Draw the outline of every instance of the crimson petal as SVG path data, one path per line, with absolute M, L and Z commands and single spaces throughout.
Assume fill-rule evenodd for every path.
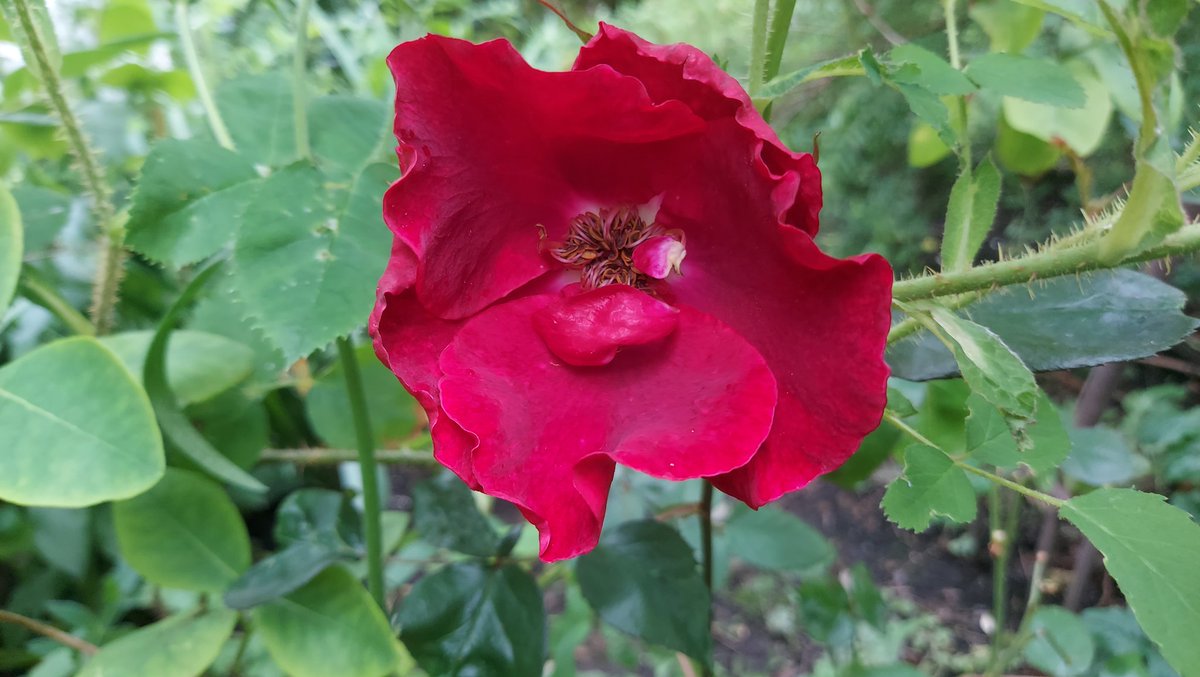
M 542 559 L 549 561 L 575 556 L 594 547 L 599 536 L 615 461 L 659 478 L 679 480 L 721 474 L 747 463 L 770 429 L 776 400 L 776 380 L 757 351 L 717 319 L 686 307 L 679 309 L 677 330 L 659 343 L 623 347 L 610 364 L 600 367 L 574 367 L 561 363 L 545 346 L 534 329 L 534 316 L 562 300 L 553 295 L 540 295 L 494 306 L 466 322 L 442 355 L 441 403 L 446 414 L 480 441 L 471 458 L 474 475 L 484 492 L 516 503 L 540 531 Z M 643 293 L 626 287 L 628 295 Z

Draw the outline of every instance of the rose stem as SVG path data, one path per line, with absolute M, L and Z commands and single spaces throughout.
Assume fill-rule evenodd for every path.
M 702 564 L 703 577 L 710 596 L 710 628 L 715 604 L 715 592 L 713 582 L 713 545 L 712 526 L 713 486 L 709 481 L 705 480 L 702 485 L 698 515 L 700 528 Z M 708 661 L 703 662 L 702 671 L 703 677 L 710 677 L 714 674 L 713 667 L 713 658 L 710 654 Z
M 371 428 L 361 376 L 352 342 L 347 338 L 338 338 L 337 346 L 346 384 L 356 436 L 364 506 L 364 528 L 367 550 L 368 588 L 372 597 L 385 611 L 381 538 L 381 510 L 374 445 L 374 437 Z

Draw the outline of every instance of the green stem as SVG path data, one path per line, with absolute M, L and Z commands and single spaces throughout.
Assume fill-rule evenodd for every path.
M 353 345 L 348 338 L 338 338 L 337 343 L 339 357 L 343 371 L 356 435 L 364 505 L 364 528 L 367 551 L 368 579 L 368 589 L 375 600 L 385 611 L 383 573 L 381 522 L 381 504 L 379 492 L 373 433 L 371 428 L 364 389 Z
M 768 32 L 769 0 L 755 0 L 752 23 L 750 67 L 749 74 L 748 89 L 750 96 L 755 96 L 765 82 Z
M 710 626 L 712 618 L 712 611 L 715 606 L 715 596 L 713 568 L 712 510 L 714 494 L 713 485 L 705 479 L 702 484 L 698 515 L 700 530 L 702 565 L 702 571 L 705 583 L 710 595 Z M 702 676 L 710 677 L 714 674 L 711 655 L 707 660 L 702 662 Z
M 350 449 L 310 448 L 312 449 L 265 449 L 259 458 L 259 462 L 286 462 L 301 465 L 330 465 L 359 460 L 359 451 Z M 375 461 L 379 464 L 403 465 L 417 467 L 436 467 L 440 465 L 430 452 L 407 448 L 381 449 L 375 451 Z
M 782 61 L 782 56 L 787 40 L 796 2 L 796 0 L 776 0 L 775 5 L 771 14 L 765 59 L 764 82 L 771 81 L 779 72 Z
M 60 74 L 50 59 L 39 26 L 33 18 L 28 0 L 13 0 L 16 15 L 22 31 L 26 34 L 30 53 L 25 55 L 31 67 L 37 72 L 59 120 L 68 144 L 77 161 L 82 179 L 92 199 L 92 209 L 101 232 L 107 239 L 93 288 L 91 318 L 97 334 L 106 333 L 111 326 L 124 260 L 124 228 L 116 220 L 111 198 L 112 193 L 98 158 L 88 142 L 78 118 L 68 103 Z
M 298 8 L 295 28 L 297 32 L 293 58 L 293 71 L 294 125 L 296 149 L 301 159 L 312 160 L 312 154 L 309 141 L 305 91 L 307 71 L 307 39 L 308 17 L 313 0 L 298 0 Z
M 887 344 L 889 345 L 917 332 L 922 328 L 923 324 L 919 319 L 910 316 L 899 322 L 892 327 L 887 337 Z M 985 295 L 984 291 L 962 295 L 942 303 L 942 306 L 954 311 L 969 305 L 981 299 Z
M 98 652 L 98 647 L 84 640 L 69 634 L 57 628 L 28 617 L 12 612 L 0 610 L 0 623 L 7 623 L 21 626 L 31 631 L 49 638 L 63 645 L 90 656 Z
M 948 44 L 948 55 L 951 66 L 957 70 L 961 70 L 962 66 L 959 48 L 958 37 L 956 13 L 956 8 L 957 0 L 943 0 L 943 8 Z
M 936 449 L 940 449 L 938 445 L 910 426 L 889 410 L 884 410 L 883 419 L 922 444 Z
M 980 291 L 1047 278 L 1115 267 L 1178 255 L 1194 253 L 1200 249 L 1200 224 L 1191 224 L 1168 236 L 1159 244 L 1115 262 L 1103 262 L 1098 259 L 1098 242 L 1092 242 L 1064 249 L 1046 249 L 1025 257 L 994 262 L 961 271 L 929 274 L 896 282 L 893 287 L 893 298 L 900 301 L 911 301 L 976 291 Z
M 79 312 L 50 286 L 44 283 L 34 269 L 26 266 L 22 272 L 19 284 L 21 293 L 31 301 L 47 309 L 56 316 L 74 333 L 80 335 L 94 335 L 95 329 L 88 319 Z
M 191 78 L 196 88 L 197 94 L 205 111 L 210 127 L 218 144 L 229 150 L 235 150 L 235 145 L 222 118 L 209 89 L 193 38 L 188 11 L 188 0 L 177 0 L 175 8 L 175 14 L 182 52 Z
M 1048 494 L 1032 489 L 1013 481 L 982 469 L 968 464 L 960 460 L 955 460 L 956 465 L 966 471 L 987 479 L 992 482 L 1010 489 L 1029 498 L 1043 502 L 1056 508 L 1061 508 L 1066 502 Z

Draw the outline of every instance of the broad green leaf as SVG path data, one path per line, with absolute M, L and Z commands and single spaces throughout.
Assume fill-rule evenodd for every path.
M 413 488 L 413 526 L 423 540 L 436 546 L 478 556 L 488 556 L 494 554 L 499 544 L 499 537 L 476 507 L 470 490 L 459 478 L 448 472 L 444 472 L 433 478 L 420 483 Z
M 793 571 L 805 574 L 819 574 L 832 564 L 836 556 L 834 548 L 819 532 L 799 518 L 781 510 L 765 508 L 757 511 L 747 510 L 730 519 L 725 528 L 730 550 L 735 556 L 758 567 L 771 570 Z
M 1027 6 L 1036 8 L 1065 17 L 1081 28 L 1094 36 L 1112 38 L 1107 25 L 1094 0 L 1013 0 Z
M 1062 470 L 1069 478 L 1094 486 L 1129 484 L 1134 480 L 1149 473 L 1151 465 L 1147 459 L 1137 454 L 1121 434 L 1112 428 L 1096 427 L 1071 429 L 1072 452 L 1062 465 Z
M 891 49 L 887 56 L 897 68 L 890 73 L 890 78 L 894 81 L 920 86 L 938 95 L 962 95 L 970 93 L 977 89 L 976 85 L 960 71 L 954 68 L 940 56 L 913 43 L 907 43 Z
M 105 645 L 85 664 L 77 677 L 141 677 L 151 675 L 158 677 L 194 677 L 204 672 L 213 662 L 233 630 L 237 620 L 237 614 L 226 610 L 211 609 L 199 614 L 180 614 L 137 629 Z
M 281 380 L 287 365 L 279 349 L 270 342 L 263 333 L 252 325 L 252 321 L 245 317 L 245 307 L 237 300 L 235 283 L 228 266 L 206 285 L 207 293 L 196 303 L 187 326 L 191 329 L 221 335 L 250 348 L 254 355 L 252 372 L 248 380 L 247 386 L 268 389 Z
M 513 563 L 494 568 L 479 561 L 450 565 L 419 580 L 403 601 L 395 616 L 403 643 L 422 668 L 431 675 L 501 675 L 515 677 L 541 677 L 546 651 L 546 622 L 541 593 L 531 575 Z
M 277 172 L 264 182 L 256 201 L 247 208 L 234 253 L 235 277 L 240 297 L 265 334 L 291 359 L 306 354 L 350 332 L 365 322 L 374 300 L 374 288 L 386 264 L 390 247 L 388 230 L 380 226 L 379 199 L 395 175 L 395 168 L 381 164 L 371 165 L 352 181 L 330 179 L 312 166 L 300 163 Z
M 303 587 L 284 598 L 260 606 L 253 611 L 257 628 L 271 656 L 282 669 L 294 677 L 381 677 L 394 667 L 399 657 L 398 648 L 386 618 L 357 579 L 345 570 L 335 566 L 326 569 Z
M 1062 507 L 1060 514 L 1081 530 L 1103 555 L 1106 568 L 1116 581 L 1146 634 L 1161 648 L 1164 657 L 1184 677 L 1200 676 L 1200 642 L 1196 642 L 1196 628 L 1200 627 L 1200 576 L 1196 576 L 1196 562 L 1200 560 L 1200 527 L 1183 511 L 1166 504 L 1162 496 L 1125 489 L 1101 489 L 1073 498 Z
M 859 76 L 865 75 L 865 70 L 862 63 L 862 52 L 849 55 L 812 65 L 774 78 L 765 84 L 761 92 L 761 96 L 768 99 L 777 98 L 786 94 L 791 90 L 803 84 L 814 80 L 832 77 Z
M 1009 419 L 1031 419 L 1034 413 L 1038 388 L 1031 372 L 1002 340 L 988 328 L 965 319 L 944 308 L 935 307 L 929 313 L 955 346 L 955 357 L 964 379 L 973 391 L 977 392 L 994 405 Z
M 976 58 L 966 67 L 966 75 L 982 88 L 1007 96 L 1015 97 L 1034 102 L 1069 108 L 1079 108 L 1086 103 L 1085 92 L 1068 69 L 1052 61 L 1005 53 L 989 53 Z
M 975 518 L 977 509 L 975 494 L 965 473 L 943 451 L 924 445 L 913 445 L 904 451 L 904 470 L 902 476 L 889 485 L 882 499 L 881 506 L 888 518 L 902 528 L 917 531 L 925 531 L 934 515 L 943 516 L 957 522 L 969 522 Z
M 900 440 L 901 433 L 896 427 L 884 424 L 880 426 L 863 440 L 858 449 L 844 464 L 821 479 L 851 490 L 871 477 L 875 470 L 888 459 Z
M 987 2 L 971 4 L 969 11 L 970 17 L 980 25 L 990 39 L 990 51 L 999 52 L 1020 53 L 1033 42 L 1041 31 L 1045 13 L 1042 9 L 1022 5 L 1012 0 L 991 0 Z
M 1107 88 L 1088 64 L 1082 61 L 1073 61 L 1066 66 L 1083 89 L 1086 103 L 1080 108 L 1067 108 L 1031 102 L 1019 98 L 1005 97 L 1003 104 L 1003 119 L 1015 130 L 1053 144 L 1065 144 L 1077 154 L 1084 157 L 1089 156 L 1098 149 L 1108 128 L 1113 110 L 1112 99 Z
M 35 547 L 44 560 L 57 569 L 64 572 L 81 581 L 88 572 L 92 556 L 92 526 L 91 511 L 85 508 L 29 508 L 27 514 L 33 529 L 33 538 Z
M 945 145 L 953 146 L 957 143 L 954 130 L 951 125 L 949 111 L 941 98 L 929 90 L 921 86 L 902 82 L 890 82 L 892 86 L 903 95 L 910 108 L 917 117 L 932 128 Z
M 1062 150 L 1056 146 L 1035 136 L 1014 129 L 1003 114 L 998 119 L 995 146 L 996 157 L 1002 167 L 1009 171 L 1028 177 L 1039 177 L 1056 166 L 1062 156 Z
M 835 577 L 826 577 L 804 582 L 799 589 L 801 616 L 805 632 L 818 642 L 836 647 L 847 647 L 854 637 L 854 620 L 851 614 L 849 594 Z
M 1169 38 L 1177 32 L 1187 16 L 1190 8 L 1191 0 L 1146 0 L 1143 4 L 1146 19 L 1152 31 L 1160 37 Z
M 1023 651 L 1024 658 L 1033 666 L 1053 677 L 1073 677 L 1083 674 L 1091 665 L 1095 652 L 1095 647 L 1087 627 L 1077 615 L 1058 607 L 1045 607 L 1037 610 L 1030 624 L 1031 639 Z
M 320 542 L 297 542 L 257 562 L 226 590 L 223 599 L 225 604 L 232 609 L 244 610 L 266 603 L 289 594 L 306 584 L 333 563 L 347 557 L 348 553 L 328 543 Z
M 952 187 L 948 204 L 941 253 L 943 271 L 959 271 L 970 267 L 993 224 L 1000 193 L 1001 177 L 989 155 L 976 167 L 973 173 L 964 170 Z
M 236 507 L 221 487 L 197 473 L 172 468 L 167 470 L 161 481 L 150 490 L 134 498 L 114 503 L 113 518 L 120 551 L 129 564 L 150 582 L 166 587 L 207 592 L 223 592 L 250 564 L 250 545 L 246 528 Z
M 1015 468 L 1022 463 L 1036 474 L 1046 473 L 1057 467 L 1071 452 L 1072 442 L 1059 414 L 1054 405 L 1044 392 L 1038 391 L 1034 420 L 1024 430 L 1028 448 L 1022 451 L 1003 415 L 980 395 L 974 393 L 966 400 L 971 413 L 966 422 L 966 451 L 976 460 L 1001 467 Z
M 223 337 L 198 331 L 181 330 L 173 332 L 167 355 L 167 383 L 182 404 L 191 404 L 208 400 L 242 382 L 251 371 L 253 355 L 249 348 Z M 116 354 L 132 372 L 141 373 L 144 368 L 146 357 L 154 332 L 145 330 L 115 334 L 102 337 L 98 340 Z
M 0 450 L 0 499 L 18 504 L 55 507 L 80 507 L 133 496 L 151 487 L 162 475 L 165 464 L 162 443 L 147 396 L 129 371 L 112 352 L 93 339 L 80 337 L 60 340 L 41 347 L 0 368 Z
M 72 198 L 68 195 L 56 191 L 29 185 L 21 185 L 13 188 L 11 192 L 17 203 L 23 225 L 25 250 L 29 252 L 37 252 L 49 247 L 57 235 L 67 224 L 70 217 Z
M 403 387 L 392 372 L 380 362 L 370 344 L 357 346 L 355 354 L 365 389 L 370 395 L 367 405 L 376 445 L 381 448 L 396 444 L 408 438 L 414 433 L 419 417 L 417 403 Z M 305 399 L 305 408 L 316 432 L 329 446 L 341 448 L 355 448 L 356 438 L 343 371 L 339 360 L 332 368 L 320 375 Z
M 236 465 L 244 470 L 252 469 L 269 443 L 270 433 L 267 413 L 262 403 L 251 399 L 238 390 L 233 390 L 199 404 L 190 406 L 185 411 L 188 418 L 193 421 L 203 437 L 217 450 Z
M 307 542 L 322 542 L 332 544 L 340 548 L 360 548 L 363 543 L 361 518 L 346 494 L 330 490 L 310 488 L 293 491 L 281 503 L 276 512 L 276 521 L 273 531 L 274 541 L 283 546 Z
M 167 380 L 166 359 L 171 333 L 179 318 L 211 277 L 221 268 L 222 260 L 210 264 L 196 275 L 162 317 L 147 349 L 142 375 L 145 386 L 164 436 L 179 453 L 211 476 L 251 492 L 265 492 L 268 487 L 221 454 L 199 433 L 183 413 Z
M 596 548 L 576 561 L 576 577 L 585 598 L 602 619 L 618 629 L 652 643 L 680 651 L 705 662 L 711 660 L 709 594 L 700 575 L 691 549 L 673 528 L 655 521 L 648 520 L 624 523 L 605 532 Z
M 1134 271 L 1121 269 L 1075 277 L 1067 276 L 1028 285 L 1006 287 L 965 308 L 974 321 L 992 330 L 1035 372 L 1087 366 L 1134 359 L 1154 354 L 1179 342 L 1196 328 L 1198 321 L 1181 313 L 1186 297 L 1182 292 L 1155 278 Z M 939 341 L 924 331 L 890 346 L 886 357 L 894 376 L 910 380 L 926 380 L 951 375 L 957 371 L 952 355 Z
M 6 188 L 0 185 L 0 318 L 4 315 L 13 297 L 20 274 L 23 254 L 23 229 L 20 212 L 16 200 Z
M 377 100 L 340 96 L 325 96 L 312 101 L 307 108 L 312 150 L 320 169 L 329 177 L 350 178 L 358 174 L 370 163 L 384 158 L 379 157 L 384 148 L 393 144 L 390 129 L 391 116 L 389 107 Z
M 192 100 L 196 95 L 195 84 L 186 70 L 177 70 L 161 71 L 149 69 L 135 63 L 127 63 L 107 71 L 99 80 L 105 84 L 115 87 L 128 90 L 136 95 L 148 95 L 162 91 L 177 101 L 182 102 Z
M 237 78 L 223 83 L 216 90 L 216 104 L 226 124 L 239 155 L 255 163 L 273 167 L 281 166 L 296 159 L 294 120 L 294 102 L 290 79 L 279 74 L 265 74 Z M 272 206 L 286 204 L 267 202 Z
M 250 161 L 207 140 L 165 140 L 154 146 L 146 160 L 134 196 L 127 227 L 129 246 L 149 258 L 177 267 L 203 260 L 232 243 L 242 214 L 259 184 L 259 176 Z

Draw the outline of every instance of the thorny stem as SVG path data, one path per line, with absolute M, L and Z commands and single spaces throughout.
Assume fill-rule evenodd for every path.
M 710 624 L 715 600 L 713 565 L 712 511 L 714 492 L 713 485 L 705 479 L 702 484 L 700 502 L 698 514 L 700 529 L 702 564 L 702 570 L 705 584 L 709 592 L 710 604 Z M 702 676 L 710 677 L 714 674 L 712 664 L 712 657 L 702 663 Z
M 959 49 L 956 15 L 956 6 L 957 0 L 943 0 L 943 8 L 948 44 L 948 55 L 951 66 L 957 70 L 961 70 L 962 67 Z
M 368 588 L 375 601 L 386 611 L 384 596 L 381 520 L 381 503 L 379 493 L 373 434 L 370 424 L 363 385 L 353 345 L 348 338 L 339 338 L 336 343 L 345 380 L 357 441 L 364 507 L 364 532 L 367 548 Z
M 84 640 L 74 636 L 59 629 L 22 615 L 0 609 L 0 622 L 19 625 L 31 631 L 49 638 L 63 645 L 81 652 L 86 655 L 93 655 L 98 651 L 98 647 Z
M 293 75 L 294 125 L 296 149 L 300 158 L 311 160 L 312 154 L 309 142 L 305 91 L 307 68 L 307 38 L 308 16 L 313 0 L 298 0 L 298 6 L 295 30 L 297 31 L 293 57 Z
M 1099 242 L 1092 242 L 1064 249 L 1049 248 L 1022 258 L 999 261 L 960 271 L 929 274 L 896 282 L 893 287 L 893 298 L 900 301 L 911 301 L 984 290 L 1059 276 L 1110 268 L 1178 255 L 1194 253 L 1200 249 L 1200 224 L 1191 224 L 1166 237 L 1160 244 L 1127 256 L 1116 262 L 1111 263 L 1098 260 Z
M 111 191 L 98 158 L 88 142 L 78 119 L 67 101 L 59 72 L 50 59 L 38 24 L 34 21 L 28 0 L 12 0 L 21 29 L 26 34 L 30 53 L 25 56 L 41 81 L 60 122 L 70 148 L 79 165 L 80 173 L 92 200 L 92 208 L 100 230 L 107 240 L 101 254 L 101 260 L 94 283 L 91 311 L 91 320 L 97 334 L 105 334 L 111 326 L 113 307 L 115 306 L 124 262 L 124 227 L 117 222 L 111 199 Z
M 751 50 L 748 85 L 748 91 L 751 97 L 755 96 L 764 83 L 766 74 L 768 27 L 769 0 L 755 0 L 754 10 L 752 20 Z
M 212 132 L 219 145 L 229 150 L 235 150 L 235 145 L 215 103 L 204 75 L 192 34 L 188 11 L 188 0 L 178 0 L 175 7 L 175 14 L 182 52 L 191 78 L 196 88 L 197 94 L 205 111 Z

